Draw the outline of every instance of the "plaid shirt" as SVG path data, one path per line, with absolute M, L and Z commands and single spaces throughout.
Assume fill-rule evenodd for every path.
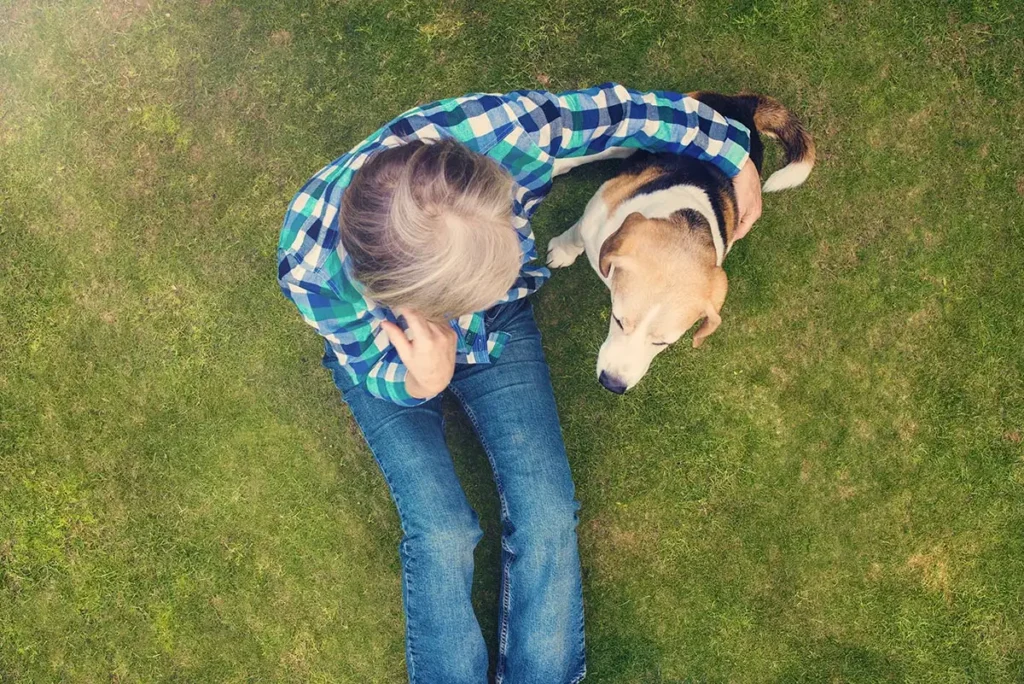
M 671 92 L 637 92 L 613 83 L 588 89 L 558 94 L 524 90 L 506 94 L 474 94 L 436 102 L 407 111 L 318 172 L 294 197 L 286 214 L 278 247 L 278 276 L 282 292 L 296 304 L 303 318 L 325 338 L 325 363 L 342 367 L 354 384 L 364 383 L 370 394 L 405 406 L 424 402 L 409 395 L 405 387 L 406 370 L 379 323 L 396 320 L 393 312 L 365 297 L 339 240 L 338 213 L 343 193 L 353 175 L 374 152 L 413 141 L 452 138 L 500 163 L 514 178 L 513 222 L 523 254 L 523 270 L 502 302 L 517 300 L 537 290 L 551 275 L 545 267 L 530 264 L 537 257 L 530 218 L 551 187 L 555 161 L 590 156 L 616 147 L 685 154 L 714 163 L 732 178 L 748 159 L 749 131 L 742 123 L 726 118 L 691 97 Z M 449 322 L 458 335 L 457 363 L 488 363 L 499 355 L 509 335 L 485 330 L 483 313 L 474 313 Z

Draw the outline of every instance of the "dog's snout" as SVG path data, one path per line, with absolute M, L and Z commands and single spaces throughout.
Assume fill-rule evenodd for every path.
M 599 376 L 599 381 L 602 386 L 608 390 L 617 394 L 623 394 L 628 386 L 625 383 L 604 371 L 602 371 Z

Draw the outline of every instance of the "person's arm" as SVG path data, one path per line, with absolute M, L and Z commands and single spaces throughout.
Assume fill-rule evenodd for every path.
M 427 399 L 412 396 L 406 389 L 406 370 L 381 323 L 370 313 L 368 304 L 352 286 L 339 290 L 325 279 L 321 272 L 308 270 L 292 254 L 282 251 L 279 255 L 279 282 L 282 292 L 296 305 L 303 319 L 323 337 L 354 384 L 363 384 L 373 396 L 404 406 L 418 405 Z
M 683 154 L 713 163 L 731 178 L 739 173 L 749 158 L 750 132 L 741 122 L 726 118 L 703 103 L 687 95 L 665 91 L 641 92 L 610 83 L 583 90 L 554 93 L 542 91 L 526 91 L 514 94 L 522 99 L 536 130 L 532 134 L 540 148 L 557 160 L 570 160 L 595 156 L 622 156 L 612 151 L 623 148 Z
M 513 94 L 526 113 L 520 119 L 541 149 L 553 158 L 553 176 L 584 163 L 614 157 L 623 157 L 638 149 L 687 155 L 714 164 L 732 179 L 736 192 L 740 221 L 734 238 L 738 239 L 748 232 L 761 213 L 761 192 L 759 175 L 749 158 L 750 130 L 741 122 L 724 117 L 704 103 L 687 95 L 665 91 L 640 92 L 612 83 L 587 89 L 556 94 L 544 91 L 523 91 Z

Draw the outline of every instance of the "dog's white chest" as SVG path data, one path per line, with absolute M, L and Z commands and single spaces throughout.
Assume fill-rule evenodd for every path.
M 635 211 L 650 219 L 667 218 L 676 212 L 685 209 L 692 209 L 700 213 L 709 221 L 717 255 L 717 265 L 721 266 L 727 251 L 727 246 L 722 238 L 716 215 L 707 192 L 694 185 L 679 185 L 626 199 L 611 212 L 603 198 L 603 185 L 588 204 L 581 222 L 580 231 L 588 258 L 594 271 L 601 276 L 599 267 L 601 246 L 622 224 L 627 217 Z

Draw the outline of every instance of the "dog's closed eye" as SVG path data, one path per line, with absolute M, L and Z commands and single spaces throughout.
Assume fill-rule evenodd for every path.
M 666 342 L 662 341 L 663 342 L 654 342 L 650 343 L 656 346 L 668 346 L 670 342 Z
M 619 328 L 624 330 L 624 327 L 620 319 L 613 314 L 612 313 L 612 318 Z

